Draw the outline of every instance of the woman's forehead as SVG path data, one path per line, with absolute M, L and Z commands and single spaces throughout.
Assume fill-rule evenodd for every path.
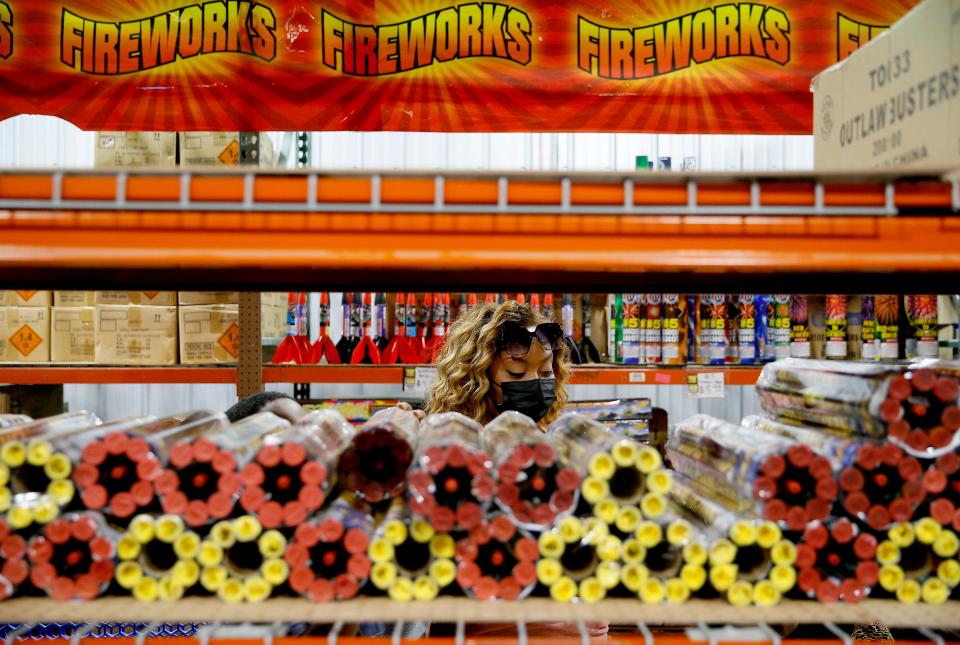
M 533 340 L 529 351 L 524 357 L 514 358 L 503 353 L 505 359 L 509 362 L 524 364 L 534 364 L 538 365 L 552 361 L 553 357 L 553 350 L 545 350 L 539 342 Z

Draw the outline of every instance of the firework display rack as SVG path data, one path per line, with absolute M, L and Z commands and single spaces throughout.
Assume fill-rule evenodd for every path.
M 605 174 L 481 173 L 321 173 L 310 171 L 176 171 L 4 170 L 0 172 L 0 284 L 55 287 L 240 287 L 241 353 L 237 368 L 95 368 L 3 367 L 0 382 L 161 382 L 236 383 L 240 395 L 260 391 L 264 382 L 402 382 L 403 367 L 278 367 L 261 365 L 259 289 L 302 287 L 346 288 L 418 284 L 431 289 L 496 287 L 505 283 L 542 288 L 588 285 L 598 291 L 640 283 L 703 291 L 707 284 L 758 290 L 800 279 L 807 287 L 855 292 L 862 281 L 881 276 L 894 292 L 919 276 L 943 282 L 960 278 L 960 174 L 667 173 Z M 198 637 L 198 643 L 274 642 L 273 630 L 250 626 L 227 637 L 220 623 L 315 622 L 334 626 L 326 642 L 335 645 L 342 621 L 395 621 L 394 644 L 404 622 L 423 620 L 456 623 L 457 636 L 432 642 L 463 643 L 465 622 L 517 622 L 519 642 L 527 642 L 525 622 L 577 621 L 580 636 L 550 638 L 550 643 L 590 641 L 585 622 L 603 620 L 636 628 L 630 635 L 613 634 L 610 640 L 652 645 L 654 641 L 745 642 L 758 636 L 717 631 L 709 625 L 757 626 L 762 641 L 780 644 L 769 624 L 824 624 L 845 644 L 853 638 L 835 625 L 881 621 L 891 627 L 917 628 L 918 637 L 936 643 L 958 640 L 931 630 L 960 630 L 960 613 L 953 602 L 936 607 L 869 599 L 855 605 L 786 601 L 774 607 L 735 607 L 719 601 L 697 601 L 675 606 L 616 600 L 570 605 L 535 598 L 513 603 L 489 603 L 457 598 L 403 604 L 373 597 L 323 605 L 297 599 L 275 599 L 256 606 L 232 606 L 206 599 L 147 604 L 124 598 L 106 598 L 85 604 L 24 597 L 0 604 L 0 621 L 26 625 L 6 636 L 11 643 L 35 622 L 131 620 L 148 624 L 134 639 L 139 645 L 157 622 L 190 621 L 211 623 Z M 692 373 L 723 371 L 729 384 L 753 384 L 760 369 L 718 367 L 654 368 L 580 367 L 573 382 L 605 384 L 684 384 Z M 698 624 L 695 632 L 651 633 L 652 626 Z M 79 628 L 71 638 L 77 643 L 89 632 Z M 504 642 L 470 636 L 469 642 Z

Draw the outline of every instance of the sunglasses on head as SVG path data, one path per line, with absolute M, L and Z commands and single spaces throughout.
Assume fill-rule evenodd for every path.
M 544 349 L 550 351 L 559 349 L 563 334 L 562 327 L 556 323 L 545 323 L 535 326 L 526 326 L 513 322 L 508 322 L 501 325 L 498 349 L 508 354 L 511 358 L 518 359 L 526 357 L 535 338 Z

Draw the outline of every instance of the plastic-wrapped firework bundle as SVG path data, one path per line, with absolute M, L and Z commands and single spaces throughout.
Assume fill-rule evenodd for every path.
M 107 590 L 114 576 L 116 552 L 116 538 L 97 513 L 83 512 L 60 517 L 48 524 L 28 542 L 27 551 L 30 564 L 30 580 L 34 587 L 45 592 L 54 599 L 63 601 L 76 599 L 91 600 L 100 596 Z
M 911 365 L 905 373 L 892 378 L 886 387 L 885 396 L 879 406 L 879 418 L 887 424 L 887 437 L 912 455 L 920 457 L 935 457 L 957 449 L 960 445 L 960 363 L 931 360 L 926 360 Z
M 353 435 L 353 428 L 336 411 L 324 410 L 310 413 L 295 426 L 265 435 L 261 445 L 239 472 L 243 488 L 240 498 L 240 506 L 245 512 L 256 515 L 266 528 L 296 527 L 321 508 L 335 477 L 336 460 Z M 266 429 L 277 422 L 269 420 Z
M 20 535 L 11 531 L 11 527 L 4 519 L 0 517 L 0 601 L 10 598 L 16 590 L 27 578 L 29 571 L 26 559 L 26 540 Z
M 197 559 L 201 567 L 200 583 L 207 592 L 214 593 L 226 603 L 260 602 L 270 597 L 274 590 L 287 582 L 291 570 L 284 557 L 287 546 L 287 539 L 276 529 L 265 530 L 257 518 L 251 515 L 243 515 L 232 520 L 223 520 L 213 525 L 207 537 L 201 544 Z
M 438 532 L 425 520 L 413 517 L 401 500 L 395 499 L 376 530 L 367 552 L 372 563 L 370 581 L 375 589 L 385 593 L 393 600 L 403 602 L 414 600 L 431 600 L 455 581 L 457 572 L 454 560 L 456 549 L 454 539 L 449 533 Z
M 506 411 L 485 426 L 481 435 L 485 452 L 493 457 L 497 479 L 497 502 L 519 525 L 531 530 L 539 530 L 550 526 L 558 516 L 573 510 L 577 500 L 581 477 L 571 465 L 562 460 L 554 443 L 530 418 L 513 411 Z
M 708 543 L 706 558 L 694 553 L 684 554 L 688 563 L 707 564 L 709 585 L 702 588 L 698 595 L 709 595 L 710 591 L 720 594 L 732 604 L 740 606 L 752 604 L 767 606 L 776 604 L 796 583 L 795 563 L 798 552 L 793 542 L 784 538 L 778 525 L 768 520 L 747 519 L 730 512 L 699 494 L 685 477 L 677 477 L 670 491 L 670 499 L 677 512 L 691 523 Z
M 926 486 L 933 484 L 935 477 L 926 476 L 920 463 L 916 458 L 906 455 L 898 446 L 888 443 L 879 444 L 865 443 L 858 448 L 853 464 L 842 470 L 839 477 L 840 499 L 843 510 L 851 517 L 863 522 L 875 530 L 886 530 L 892 522 L 904 522 L 912 520 L 928 495 Z M 936 465 L 928 467 L 931 472 L 936 470 Z
M 876 550 L 876 559 L 879 566 L 878 582 L 873 594 L 880 597 L 894 597 L 901 602 L 912 603 L 942 604 L 960 584 L 960 564 L 957 559 L 960 548 L 960 540 L 954 531 L 942 527 L 932 518 L 926 517 L 913 522 L 895 524 L 887 531 L 887 538 L 880 543 Z
M 158 419 L 151 417 L 129 419 L 106 424 L 86 433 L 70 437 L 71 451 L 78 455 L 73 477 L 84 506 L 88 509 L 102 512 L 112 523 L 124 524 L 137 513 L 155 511 L 157 506 L 154 484 L 164 469 L 151 443 L 152 436 L 172 429 L 182 424 L 187 415 L 177 415 Z
M 546 589 L 553 600 L 560 602 L 570 602 L 577 600 L 588 602 L 596 602 L 606 597 L 607 591 L 616 587 L 619 582 L 607 573 L 607 567 L 599 567 L 602 562 L 618 562 L 622 546 L 621 540 L 615 536 L 610 535 L 607 525 L 601 520 L 593 517 L 584 519 L 568 516 L 558 521 L 552 529 L 541 533 L 538 539 L 540 558 L 536 564 L 537 581 Z M 598 575 L 606 577 L 602 581 Z
M 407 480 L 409 503 L 414 513 L 428 520 L 437 531 L 470 530 L 480 525 L 495 491 L 495 484 L 492 474 L 493 463 L 490 457 L 483 449 L 481 439 L 482 426 L 459 413 L 445 413 L 428 417 L 421 425 L 415 459 Z
M 23 425 L 27 424 L 33 421 L 33 419 L 27 415 L 11 414 L 0 414 L 0 429 Z
M 641 445 L 614 432 L 603 424 L 577 413 L 568 413 L 563 415 L 550 426 L 548 433 L 557 447 L 561 458 L 579 472 L 587 474 L 581 485 L 581 496 L 586 503 L 594 505 L 609 499 L 622 507 L 631 506 L 639 508 L 646 518 L 658 518 L 665 508 L 664 497 L 670 486 L 670 473 L 664 469 L 660 455 L 653 447 Z
M 807 426 L 783 423 L 765 416 L 757 415 L 751 415 L 743 418 L 740 425 L 751 430 L 781 437 L 808 447 L 816 454 L 826 457 L 830 462 L 835 471 L 839 471 L 853 463 L 857 450 L 865 441 L 832 430 L 828 428 Z
M 166 457 L 167 467 L 155 481 L 155 488 L 164 512 L 183 516 L 188 525 L 195 527 L 205 526 L 212 521 L 224 519 L 231 515 L 241 491 L 241 480 L 237 463 L 253 455 L 260 446 L 265 436 L 287 429 L 290 423 L 268 412 L 260 412 L 229 426 L 224 415 L 211 415 L 180 426 L 157 436 L 158 449 Z
M 667 446 L 667 456 L 674 468 L 696 484 L 697 490 L 734 512 L 760 511 L 767 520 L 782 523 L 789 531 L 802 531 L 810 521 L 827 519 L 838 494 L 838 487 L 830 460 L 813 452 L 809 446 L 784 437 L 733 424 L 700 413 L 681 422 L 672 427 Z
M 199 583 L 201 570 L 197 560 L 201 546 L 201 539 L 198 534 L 187 529 L 181 517 L 173 515 L 152 516 L 141 513 L 132 519 L 125 534 L 121 537 L 117 545 L 118 562 L 115 575 L 118 584 L 142 602 L 167 601 L 177 600 Z
M 472 528 L 467 536 L 456 542 L 457 583 L 468 596 L 481 600 L 516 600 L 528 596 L 537 582 L 536 562 L 539 554 L 537 542 L 530 534 L 514 525 L 510 518 L 502 514 L 495 515 Z
M 413 461 L 419 427 L 419 422 L 412 412 L 393 407 L 377 412 L 356 433 L 347 447 L 340 455 L 338 462 L 338 478 L 345 490 L 356 491 L 359 497 L 373 504 L 403 494 L 407 473 Z
M 24 512 L 15 510 L 17 506 L 37 509 L 36 494 L 47 495 L 57 507 L 66 507 L 74 500 L 75 486 L 71 479 L 72 467 L 70 456 L 59 450 L 54 443 L 57 439 L 100 425 L 100 420 L 88 411 L 63 414 L 7 428 L 0 432 L 0 512 L 15 511 L 19 517 L 15 520 L 11 517 L 11 523 L 22 523 Z
M 855 603 L 865 598 L 878 581 L 879 567 L 875 559 L 878 541 L 872 533 L 860 530 L 858 526 L 845 517 L 824 522 L 814 522 L 806 528 L 797 546 L 797 555 L 795 564 L 797 571 L 797 589 L 803 596 L 823 602 L 843 601 L 849 603 Z
M 932 498 L 930 502 L 928 511 L 930 516 L 937 520 L 942 526 L 951 528 L 955 532 L 960 533 L 960 453 L 952 452 L 938 457 L 934 465 L 937 475 L 930 477 L 930 472 L 935 469 L 931 467 L 925 475 L 925 481 L 929 486 Z
M 371 561 L 367 554 L 374 527 L 373 518 L 365 504 L 345 495 L 336 500 L 317 517 L 299 525 L 284 556 L 290 567 L 289 582 L 292 590 L 316 602 L 351 599 L 356 596 L 367 581 L 371 570 Z

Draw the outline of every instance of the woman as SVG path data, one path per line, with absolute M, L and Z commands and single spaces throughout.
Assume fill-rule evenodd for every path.
M 526 305 L 508 301 L 498 306 L 490 304 L 475 307 L 456 320 L 436 361 L 437 377 L 427 403 L 427 414 L 458 412 L 485 425 L 505 411 L 514 410 L 532 418 L 543 428 L 560 415 L 568 399 L 566 385 L 570 373 L 567 365 L 568 351 L 560 325 L 539 315 Z M 567 623 L 536 623 L 527 626 L 528 636 L 578 636 L 577 626 Z M 468 625 L 469 635 L 504 636 L 515 634 L 515 624 Z M 591 637 L 606 637 L 606 623 L 587 623 Z

